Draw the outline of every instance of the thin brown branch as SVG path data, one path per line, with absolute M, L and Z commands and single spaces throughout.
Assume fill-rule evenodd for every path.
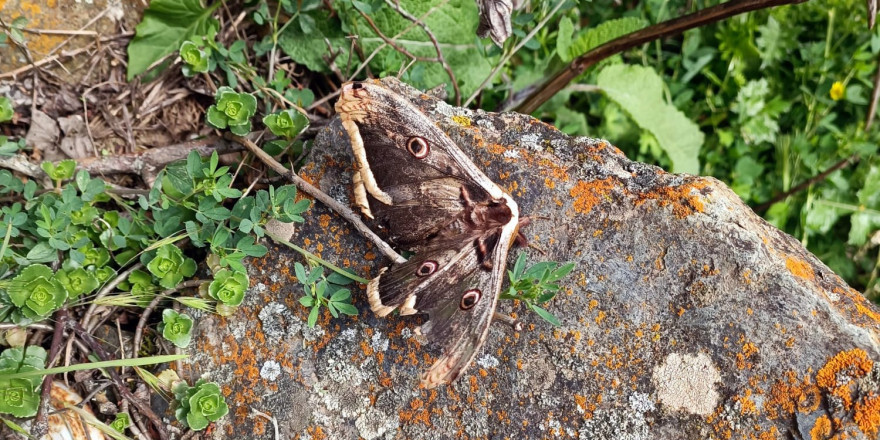
M 747 12 L 783 5 L 803 3 L 809 0 L 732 0 L 713 7 L 703 9 L 694 13 L 653 25 L 623 36 L 602 45 L 573 60 L 566 69 L 559 72 L 530 95 L 515 110 L 519 112 L 529 114 L 546 102 L 587 69 L 602 60 L 619 53 L 657 39 L 678 35 L 688 30 L 696 28 Z
M 244 146 L 259 159 L 279 174 L 284 176 L 300 189 L 324 204 L 347 220 L 354 228 L 378 247 L 381 252 L 396 262 L 405 262 L 406 260 L 366 226 L 354 212 L 300 177 L 294 172 L 286 168 L 265 152 L 253 142 L 245 138 L 228 133 L 226 137 Z
M 131 358 L 134 359 L 138 357 L 138 353 L 140 349 L 143 337 L 143 332 L 150 316 L 161 300 L 167 298 L 173 293 L 186 288 L 197 287 L 207 281 L 202 280 L 190 280 L 181 283 L 174 288 L 166 290 L 156 295 L 156 296 L 142 312 L 136 328 L 132 343 L 133 345 Z
M 31 431 L 31 435 L 36 438 L 43 438 L 48 431 L 48 411 L 51 401 L 50 396 L 53 385 L 54 375 L 46 375 L 43 380 L 41 392 L 40 403 Z M 58 310 L 55 314 L 55 326 L 49 352 L 47 357 L 48 361 L 46 368 L 52 368 L 55 366 L 60 349 L 63 344 L 62 342 L 65 326 L 68 319 L 68 312 L 66 308 Z
M 453 87 L 455 96 L 455 106 L 461 106 L 461 95 L 457 80 L 453 72 L 444 57 L 438 41 L 427 25 L 422 21 L 406 11 L 399 5 L 390 0 L 386 0 L 386 4 L 387 4 L 397 11 L 400 15 L 421 27 L 432 42 L 438 55 L 438 59 L 449 77 Z
M 767 210 L 774 204 L 783 200 L 790 196 L 802 191 L 812 185 L 824 180 L 832 173 L 836 171 L 859 162 L 860 158 L 857 154 L 854 154 L 836 163 L 822 172 L 812 177 L 783 193 L 781 193 L 767 201 L 758 205 L 752 209 L 756 212 L 762 212 Z
M 167 440 L 169 436 L 165 428 L 165 424 L 161 420 L 152 410 L 148 403 L 146 403 L 134 396 L 129 388 L 128 388 L 115 368 L 105 369 L 110 375 L 116 389 L 121 395 L 138 409 L 139 413 L 147 418 L 156 430 L 160 439 Z M 98 343 L 92 335 L 75 320 L 69 320 L 69 326 L 77 335 L 90 349 L 96 355 L 103 361 L 111 360 L 112 358 L 108 352 Z
M 866 119 L 865 131 L 867 132 L 872 126 L 877 106 L 878 100 L 880 100 L 880 56 L 878 56 L 878 64 L 875 72 L 872 95 L 867 114 Z

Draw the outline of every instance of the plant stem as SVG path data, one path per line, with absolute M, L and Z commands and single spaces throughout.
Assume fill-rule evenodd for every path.
M 782 5 L 802 3 L 809 0 L 732 0 L 713 7 L 703 9 L 694 13 L 653 25 L 623 36 L 602 45 L 573 60 L 566 69 L 559 72 L 548 81 L 541 85 L 518 106 L 515 110 L 521 113 L 531 113 L 565 87 L 574 79 L 590 67 L 611 56 L 653 40 L 681 34 L 685 31 L 696 28 L 740 14 L 756 10 Z

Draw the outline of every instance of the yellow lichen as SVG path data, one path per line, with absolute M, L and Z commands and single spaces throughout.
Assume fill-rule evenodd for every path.
M 451 118 L 453 122 L 454 122 L 460 126 L 464 127 L 468 127 L 472 125 L 472 120 L 469 118 L 465 116 L 461 115 L 455 115 Z

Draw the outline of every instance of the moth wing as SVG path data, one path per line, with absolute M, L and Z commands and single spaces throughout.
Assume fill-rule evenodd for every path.
M 462 191 L 468 194 L 470 202 L 478 203 L 500 198 L 503 192 L 474 166 L 454 142 L 423 113 L 409 101 L 382 86 L 369 83 L 357 83 L 360 88 L 352 89 L 354 83 L 345 85 L 337 109 L 349 133 L 361 173 L 369 194 L 369 208 L 375 218 L 386 225 L 394 242 L 403 245 L 421 242 L 446 226 L 465 209 Z M 424 142 L 425 157 L 413 154 L 411 142 Z M 371 180 L 377 187 L 371 189 Z
M 371 307 L 378 314 L 384 316 L 399 307 L 401 314 L 428 313 L 429 319 L 419 330 L 431 341 L 442 346 L 442 355 L 422 376 L 422 382 L 428 389 L 455 380 L 471 362 L 486 338 L 495 309 L 503 280 L 510 240 L 502 238 L 507 230 L 498 228 L 485 234 L 491 236 L 487 241 L 493 243 L 490 253 L 494 263 L 490 269 L 482 265 L 476 243 L 479 236 L 445 239 L 432 243 L 405 263 L 394 265 L 371 282 L 368 289 Z M 426 266 L 437 268 L 427 276 Z

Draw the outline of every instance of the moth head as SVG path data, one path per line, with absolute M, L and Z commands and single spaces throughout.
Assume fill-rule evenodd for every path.
M 474 307 L 479 301 L 482 295 L 481 291 L 478 289 L 470 289 L 465 292 L 462 296 L 460 302 L 460 308 L 463 310 L 468 310 Z
M 415 136 L 409 138 L 406 142 L 406 147 L 410 154 L 417 159 L 423 159 L 427 157 L 430 151 L 430 147 L 428 141 L 421 137 Z

